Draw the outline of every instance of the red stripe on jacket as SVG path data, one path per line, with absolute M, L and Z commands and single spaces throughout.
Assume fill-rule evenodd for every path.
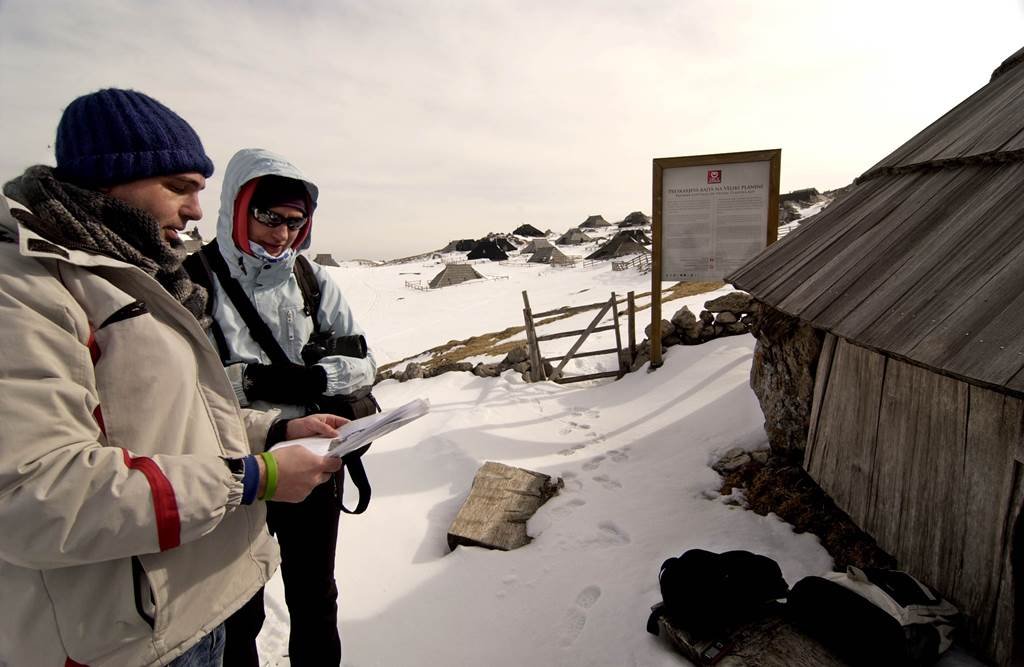
M 179 546 L 181 529 L 179 513 L 173 487 L 155 461 L 147 457 L 132 457 L 127 450 L 122 449 L 125 463 L 129 469 L 137 470 L 143 473 L 146 477 L 151 489 L 154 510 L 157 522 L 157 527 L 160 551 L 164 551 Z
M 89 667 L 81 663 L 75 662 L 72 658 L 68 657 L 66 660 L 64 667 Z
M 95 336 L 95 330 L 90 323 L 90 331 L 87 343 L 93 365 L 95 366 L 101 356 L 101 351 Z

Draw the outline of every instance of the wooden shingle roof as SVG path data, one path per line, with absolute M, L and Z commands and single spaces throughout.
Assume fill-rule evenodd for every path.
M 726 278 L 733 284 L 780 310 L 858 344 L 967 381 L 1024 396 L 1024 48 L 998 68 L 991 82 L 863 174 L 849 193 Z

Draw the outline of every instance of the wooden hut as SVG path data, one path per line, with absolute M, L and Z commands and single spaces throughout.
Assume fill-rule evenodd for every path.
M 529 260 L 529 263 L 537 263 L 552 264 L 557 266 L 562 265 L 567 265 L 573 263 L 573 260 L 553 246 L 549 246 L 536 250 Z
M 318 264 L 324 266 L 338 267 L 339 265 L 332 255 L 328 253 L 320 253 L 312 260 Z
M 484 278 L 471 265 L 465 264 L 449 264 L 429 282 L 429 288 L 439 288 L 457 284 L 471 280 L 480 279 Z
M 186 254 L 191 254 L 200 250 L 204 242 L 204 240 L 197 226 L 191 230 L 184 231 L 179 234 L 179 238 L 182 242 L 184 246 Z
M 601 215 L 591 215 L 582 223 L 577 227 L 580 229 L 598 229 L 611 226 Z
M 621 221 L 617 224 L 620 228 L 625 227 L 650 226 L 652 222 L 651 218 L 647 216 L 640 211 L 635 211 L 630 213 Z
M 998 67 L 989 83 L 862 175 L 845 196 L 726 278 L 772 309 L 817 332 L 821 350 L 808 366 L 813 380 L 803 461 L 807 471 L 841 507 L 907 570 L 933 587 L 966 614 L 969 640 L 999 665 L 1020 657 L 1022 622 L 1015 618 L 1015 588 L 1024 589 L 1021 512 L 1024 495 L 1024 130 L 1024 48 Z M 760 337 L 755 359 L 770 355 L 771 337 Z
M 617 233 L 597 250 L 586 257 L 586 259 L 609 259 L 620 256 L 638 254 L 646 254 L 650 252 L 636 236 L 637 232 L 641 237 L 646 238 L 644 234 L 638 230 L 624 230 Z
M 574 227 L 570 229 L 556 240 L 556 243 L 560 245 L 576 245 L 590 242 L 592 239 L 580 229 Z
M 467 256 L 467 259 L 489 259 L 493 261 L 501 261 L 509 259 L 506 253 L 495 240 L 484 239 L 478 242 Z
M 527 254 L 534 253 L 541 249 L 554 247 L 546 238 L 537 238 L 530 241 L 522 250 L 522 254 Z
M 544 237 L 546 233 L 529 224 L 523 224 L 515 229 L 512 233 L 517 235 L 529 237 Z

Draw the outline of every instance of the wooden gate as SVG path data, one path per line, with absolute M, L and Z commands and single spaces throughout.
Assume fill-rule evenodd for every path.
M 623 351 L 619 327 L 619 316 L 616 297 L 612 292 L 610 299 L 602 304 L 597 314 L 586 329 L 548 334 L 538 336 L 535 327 L 535 318 L 559 314 L 564 311 L 557 310 L 536 314 L 532 313 L 527 293 L 523 291 L 525 326 L 531 365 L 531 381 L 550 380 L 561 384 L 608 377 L 620 378 L 627 372 L 632 359 L 626 359 Z M 580 357 L 616 354 L 618 370 L 601 372 L 568 377 L 562 371 L 571 359 Z M 579 351 L 583 344 L 592 333 L 611 330 L 615 332 L 615 348 L 587 351 Z M 540 342 L 570 337 L 579 337 L 564 356 L 544 357 L 540 349 Z M 630 348 L 630 357 L 635 350 L 633 327 L 634 318 L 632 292 L 629 296 Z M 610 310 L 613 316 L 613 324 L 598 325 Z M 549 377 L 545 370 L 545 362 L 552 363 L 559 362 Z

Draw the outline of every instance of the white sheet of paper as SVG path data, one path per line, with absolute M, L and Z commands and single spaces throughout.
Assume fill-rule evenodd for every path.
M 430 406 L 428 399 L 415 399 L 401 406 L 352 421 L 338 429 L 338 434 L 335 438 L 319 437 L 300 438 L 279 443 L 274 448 L 294 446 L 302 446 L 319 455 L 339 458 L 383 436 L 428 413 Z

